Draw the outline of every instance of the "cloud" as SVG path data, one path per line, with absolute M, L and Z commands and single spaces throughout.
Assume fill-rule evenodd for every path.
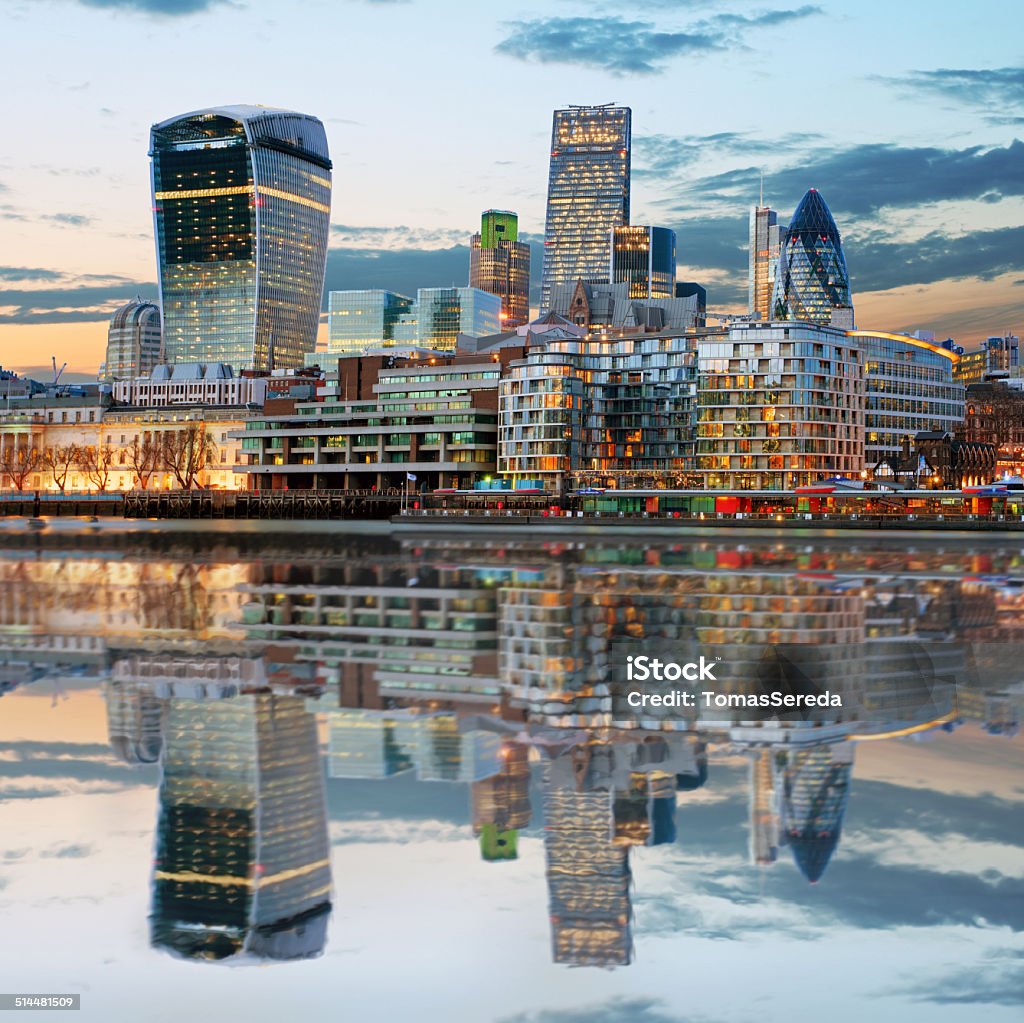
M 1024 124 L 1024 118 L 1018 114 L 1004 114 L 1001 109 L 1019 110 L 1024 103 L 1024 68 L 1016 67 L 987 69 L 967 69 L 941 68 L 929 71 L 916 71 L 899 78 L 887 79 L 895 84 L 915 90 L 948 98 L 957 102 L 989 108 L 986 119 L 993 123 L 1012 124 Z
M 500 1018 L 497 1023 L 684 1023 L 683 1017 L 668 1014 L 661 1009 L 664 1003 L 657 999 L 616 997 L 601 1005 L 590 1005 L 576 1009 L 545 1009 L 535 1012 L 521 1013 Z M 689 1013 L 685 1019 L 691 1023 L 699 1023 L 698 1018 Z
M 34 268 L 0 267 L 0 283 L 7 281 L 28 284 L 43 282 L 43 287 L 0 288 L 0 324 L 44 324 L 90 322 L 105 319 L 120 305 L 140 295 L 151 296 L 157 293 L 156 283 L 135 281 L 118 275 L 70 275 Z
M 331 226 L 332 241 L 336 244 L 362 248 L 399 250 L 413 248 L 448 248 L 466 244 L 472 232 L 455 228 L 439 228 L 433 229 L 409 227 L 405 225 L 389 226 L 356 226 L 335 224 Z
M 39 268 L 0 266 L 0 281 L 13 281 L 17 282 L 28 281 L 53 281 L 62 279 L 64 275 L 57 271 Z
M 53 222 L 61 226 L 72 227 L 84 227 L 93 224 L 93 218 L 85 215 L 62 213 L 41 216 L 41 220 Z
M 631 172 L 633 176 L 662 178 L 706 159 L 708 155 L 750 157 L 761 155 L 777 157 L 783 154 L 795 152 L 806 153 L 809 147 L 820 142 L 822 135 L 812 133 L 784 133 L 769 139 L 759 139 L 746 132 L 730 132 L 699 136 L 670 136 L 656 134 L 633 137 L 633 166 Z
M 1024 1002 L 1020 981 L 1021 960 L 1024 954 L 1016 948 L 992 950 L 983 961 L 973 964 L 969 967 L 943 971 L 942 976 L 910 989 L 897 990 L 892 993 L 911 996 L 918 1001 L 942 1005 L 996 1005 L 1018 1007 Z
M 90 845 L 80 844 L 69 844 L 60 846 L 53 847 L 42 852 L 41 856 L 45 858 L 84 858 L 92 855 L 94 851 L 94 847 Z
M 799 160 L 765 175 L 772 194 L 789 196 L 794 204 L 810 186 L 821 190 L 833 211 L 864 217 L 872 216 L 885 207 L 915 207 L 934 202 L 1024 196 L 1024 142 L 1015 140 L 1005 147 L 976 146 L 961 150 L 926 147 L 904 147 L 890 143 L 869 143 L 848 148 L 805 152 Z M 684 187 L 692 201 L 749 204 L 759 191 L 760 169 L 750 166 L 704 177 Z
M 224 4 L 228 0 L 77 0 L 84 6 L 96 8 L 124 10 L 165 17 L 180 17 L 203 12 Z
M 665 30 L 648 21 L 630 21 L 617 16 L 591 17 L 580 16 L 535 18 L 505 23 L 509 34 L 493 48 L 498 53 L 528 62 L 577 65 L 603 70 L 617 76 L 634 74 L 649 75 L 661 73 L 669 60 L 682 56 L 698 56 L 740 45 L 746 31 L 773 27 L 821 13 L 818 7 L 804 6 L 797 9 L 768 11 L 757 15 L 721 14 L 710 17 L 682 30 Z

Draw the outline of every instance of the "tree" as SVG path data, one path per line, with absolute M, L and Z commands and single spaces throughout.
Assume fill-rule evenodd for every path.
M 16 444 L 16 438 L 12 437 L 10 445 L 4 446 L 0 458 L 0 475 L 5 475 L 9 477 L 15 489 L 19 491 L 23 490 L 27 477 L 40 468 L 40 454 L 35 447 L 27 445 L 20 445 Z
M 132 471 L 139 488 L 145 490 L 153 473 L 159 468 L 162 454 L 161 446 L 153 440 L 151 436 L 146 436 L 142 440 L 136 435 L 126 450 L 127 458 L 126 464 Z
M 68 475 L 73 466 L 79 462 L 80 456 L 80 450 L 75 444 L 49 446 L 42 452 L 41 459 L 42 466 L 49 470 L 55 484 L 62 493 L 64 492 Z
M 114 449 L 108 446 L 100 444 L 95 446 L 91 445 L 81 448 L 79 452 L 78 465 L 89 481 L 102 493 L 106 490 L 114 460 Z
M 183 489 L 190 490 L 197 481 L 199 476 L 212 460 L 217 448 L 204 423 L 194 422 L 186 425 L 183 429 L 166 431 L 163 435 L 162 452 L 162 461 L 165 468 L 172 473 L 178 483 Z

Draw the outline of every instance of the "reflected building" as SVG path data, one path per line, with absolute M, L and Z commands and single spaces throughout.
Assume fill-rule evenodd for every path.
M 814 189 L 810 189 L 801 200 L 782 239 L 777 272 L 773 287 L 771 319 L 803 321 L 850 329 L 854 326 L 849 277 L 839 231 L 824 198 Z
M 585 283 L 608 283 L 611 231 L 630 222 L 631 110 L 608 104 L 596 106 L 574 106 L 554 112 L 553 119 L 545 233 L 541 304 L 541 313 L 550 309 L 553 286 L 581 280 Z
M 786 752 L 782 770 L 781 789 L 781 832 L 785 842 L 791 849 L 795 863 L 807 880 L 814 884 L 822 876 L 838 844 L 848 799 L 854 759 L 854 744 L 848 742 Z
M 165 352 L 169 362 L 226 363 L 236 369 L 270 370 L 302 367 L 305 353 L 314 351 L 325 274 L 331 195 L 331 167 L 323 123 L 309 115 L 266 107 L 238 105 L 200 110 L 163 120 L 151 129 L 152 189 Z
M 150 923 L 152 945 L 187 958 L 218 959 L 244 954 L 271 960 L 307 958 L 322 953 L 330 910 L 331 878 L 325 800 L 315 716 L 305 709 L 303 697 L 261 693 L 214 700 L 171 699 L 167 709 Z
M 474 782 L 472 786 L 472 816 L 474 833 L 479 836 L 481 856 L 486 862 L 513 860 L 518 857 L 518 833 L 529 825 L 531 818 L 529 791 L 530 777 L 529 746 L 507 740 L 500 748 L 500 770 L 495 774 Z
M 159 762 L 163 741 L 163 730 L 166 702 L 155 695 L 148 686 L 123 680 L 110 680 L 103 685 L 103 693 L 107 706 L 108 740 L 115 755 L 123 762 L 134 765 L 149 764 Z
M 546 869 L 552 937 L 552 956 L 554 963 L 581 966 L 628 966 L 633 955 L 631 885 L 628 842 L 615 842 L 615 794 L 611 785 L 610 761 L 614 754 L 610 745 L 593 743 L 567 751 L 546 765 L 544 812 Z

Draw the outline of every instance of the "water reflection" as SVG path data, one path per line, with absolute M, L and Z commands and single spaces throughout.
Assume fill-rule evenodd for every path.
M 577 543 L 352 537 L 323 543 L 302 540 L 160 541 L 161 547 L 97 537 L 90 552 L 10 548 L 0 561 L 2 658 L 7 690 L 71 671 L 104 680 L 110 747 L 124 764 L 160 766 L 149 939 L 154 947 L 186 958 L 287 960 L 315 956 L 325 947 L 332 886 L 325 786 L 411 774 L 420 782 L 463 785 L 481 859 L 498 866 L 518 859 L 521 836 L 542 833 L 553 963 L 621 967 L 634 961 L 633 849 L 673 844 L 693 794 L 713 788 L 716 762 L 746 758 L 749 863 L 761 870 L 788 856 L 808 882 L 820 882 L 840 845 L 859 745 L 975 725 L 992 736 L 1013 735 L 1018 727 L 1024 642 L 1024 554 L 1005 544 L 940 539 L 914 548 L 843 542 L 699 541 L 683 544 L 643 544 L 597 539 Z M 723 694 L 837 692 L 843 705 L 796 712 L 730 707 L 655 708 L 631 706 L 624 659 L 639 654 L 716 662 L 716 689 Z

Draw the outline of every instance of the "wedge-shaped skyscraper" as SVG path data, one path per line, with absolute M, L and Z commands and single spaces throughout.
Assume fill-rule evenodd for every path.
M 582 280 L 586 283 L 608 283 L 612 229 L 629 224 L 631 128 L 631 109 L 610 105 L 573 107 L 554 111 L 550 162 L 541 304 L 541 311 L 549 310 L 552 286 Z
M 313 116 L 258 106 L 224 106 L 185 114 L 154 125 L 151 132 L 153 206 L 166 356 L 170 362 L 230 363 L 236 370 L 299 367 L 314 348 L 323 290 L 331 197 L 331 165 L 324 125 Z

